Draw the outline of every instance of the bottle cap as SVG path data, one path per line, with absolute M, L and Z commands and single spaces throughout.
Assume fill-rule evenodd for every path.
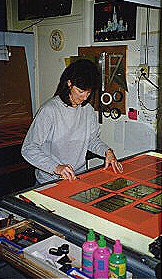
M 118 254 L 121 253 L 122 253 L 122 246 L 120 242 L 120 240 L 116 240 L 115 242 L 114 249 L 114 253 Z
M 90 241 L 94 241 L 95 239 L 95 234 L 93 230 L 94 229 L 89 229 L 89 233 L 87 235 L 87 240 Z
M 105 240 L 103 235 L 100 235 L 100 239 L 98 241 L 98 246 L 102 248 L 105 248 L 106 246 L 106 240 Z

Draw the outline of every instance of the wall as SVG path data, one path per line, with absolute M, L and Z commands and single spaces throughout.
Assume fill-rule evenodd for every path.
M 47 18 L 37 24 L 33 25 L 32 29 L 35 37 L 35 61 L 36 77 L 35 81 L 36 103 L 36 109 L 51 96 L 52 96 L 56 88 L 58 81 L 60 75 L 65 66 L 64 58 L 73 55 L 77 55 L 77 50 L 78 46 L 103 45 L 112 45 L 121 44 L 128 45 L 127 62 L 127 75 L 128 91 L 126 97 L 127 114 L 115 121 L 110 119 L 104 118 L 101 127 L 101 138 L 116 150 L 117 157 L 122 157 L 146 150 L 156 148 L 156 111 L 150 111 L 141 106 L 137 94 L 139 71 L 139 64 L 143 62 L 144 58 L 146 34 L 146 19 L 147 11 L 146 7 L 138 7 L 137 14 L 137 36 L 136 40 L 130 41 L 102 43 L 93 43 L 93 0 L 73 0 L 73 8 L 72 15 L 53 18 Z M 149 36 L 150 40 L 149 49 L 149 59 L 148 63 L 150 67 L 150 78 L 156 85 L 158 81 L 158 59 L 159 55 L 158 52 L 159 48 L 158 37 L 160 29 L 160 13 L 158 9 L 151 8 L 149 11 Z M 34 20 L 17 22 L 17 0 L 8 1 L 8 28 L 14 30 L 22 30 L 35 22 Z M 148 108 L 154 109 L 156 106 L 158 93 L 152 85 L 142 80 L 140 87 L 140 91 L 141 97 Z M 63 49 L 57 52 L 52 49 L 49 42 L 49 38 L 52 30 L 57 28 L 62 30 L 65 40 Z M 130 120 L 128 117 L 128 110 L 130 107 L 138 110 L 138 120 Z M 30 27 L 24 31 L 31 31 Z
M 146 46 L 145 42 L 146 36 L 146 19 L 147 11 L 146 7 L 138 7 L 137 12 L 137 37 L 135 41 L 128 41 L 120 42 L 120 45 L 124 44 L 128 44 L 127 65 L 127 76 L 128 90 L 126 100 L 127 113 L 116 121 L 104 118 L 104 122 L 101 128 L 103 140 L 108 142 L 115 149 L 118 156 L 121 157 L 137 153 L 146 150 L 156 148 L 156 137 L 157 129 L 156 131 L 157 120 L 156 116 L 157 110 L 150 111 L 142 106 L 140 104 L 137 91 L 138 87 L 139 65 L 144 62 L 144 50 Z M 159 16 L 160 11 L 156 9 L 150 9 L 149 32 L 149 56 L 148 63 L 150 72 L 149 77 L 154 83 L 158 85 L 159 69 L 158 65 L 159 61 L 159 46 L 158 41 L 159 37 L 160 23 Z M 140 94 L 144 105 L 151 110 L 157 107 L 158 99 L 158 91 L 151 85 L 145 81 L 141 81 L 140 86 Z M 128 111 L 130 107 L 138 110 L 138 121 L 128 119 Z M 117 45 L 113 42 L 109 42 L 109 45 Z M 98 46 L 98 43 L 94 44 Z M 111 131 L 109 128 L 111 125 Z
M 61 18 L 57 17 L 53 19 L 44 20 L 39 26 L 35 26 L 34 30 L 37 40 L 37 47 L 38 45 L 37 52 L 37 72 L 38 70 L 37 76 L 38 78 L 37 83 L 38 85 L 37 90 L 37 94 L 39 97 L 39 101 L 41 104 L 44 102 L 54 94 L 56 87 L 58 83 L 61 72 L 64 70 L 65 66 L 64 58 L 70 55 L 77 55 L 77 49 L 78 45 L 84 45 L 83 27 L 84 28 L 83 20 L 83 16 L 84 6 L 80 5 L 75 13 L 71 16 L 66 16 Z M 49 38 L 51 33 L 55 29 L 59 29 L 63 32 L 64 40 L 64 45 L 62 50 L 58 51 L 54 51 L 51 46 Z M 77 2 L 82 2 L 77 0 Z

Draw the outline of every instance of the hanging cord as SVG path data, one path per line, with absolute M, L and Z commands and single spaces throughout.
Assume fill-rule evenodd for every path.
M 137 85 L 138 98 L 140 105 L 144 107 L 146 110 L 150 111 L 154 111 L 158 110 L 161 106 L 159 106 L 153 109 L 149 109 L 148 106 L 147 108 L 141 99 L 140 92 L 140 82 L 142 77 L 145 79 L 151 84 L 158 90 L 161 88 L 159 87 L 155 84 L 149 79 L 146 77 L 146 73 L 143 72 L 143 69 L 141 69 L 141 74 L 138 80 Z
M 29 28 L 31 28 L 33 26 L 38 24 L 44 20 L 44 18 L 41 18 L 41 19 L 26 27 L 21 30 L 20 32 L 22 32 Z
M 149 78 L 146 77 L 146 73 L 143 73 L 142 76 L 151 84 L 158 90 L 160 89 L 159 86 L 158 86 L 152 82 Z
M 141 78 L 143 78 L 148 82 L 154 87 L 158 90 L 160 89 L 157 85 L 153 83 L 150 79 L 146 77 L 146 72 L 145 74 L 144 69 L 141 69 L 141 73 L 138 80 L 137 86 L 138 98 L 140 105 L 146 109 L 146 110 L 150 111 L 154 111 L 159 110 L 159 108 L 162 106 L 159 106 L 153 109 L 151 109 L 145 106 L 144 102 L 141 100 L 140 91 L 140 84 Z M 146 27 L 146 32 L 145 49 L 145 64 L 148 65 L 149 55 L 149 37 L 150 29 L 149 31 L 150 27 L 149 25 L 150 19 L 150 8 L 147 8 L 147 12 Z

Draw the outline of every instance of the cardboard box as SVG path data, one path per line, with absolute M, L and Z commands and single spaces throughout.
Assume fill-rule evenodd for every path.
M 62 265 L 58 263 L 58 259 L 59 260 L 65 256 L 64 254 L 60 256 L 50 254 L 49 251 L 50 248 L 55 248 L 56 250 L 61 246 L 64 244 L 68 244 L 69 246 L 69 252 L 67 255 L 71 262 L 72 267 L 75 267 L 80 268 L 81 266 L 82 253 L 82 249 L 79 247 L 67 241 L 66 240 L 54 235 L 54 236 L 48 238 L 38 243 L 32 245 L 28 247 L 23 250 L 24 256 L 27 259 L 34 262 L 36 265 L 52 273 L 59 278 L 65 278 L 65 273 L 64 273 L 58 269 L 62 267 Z M 68 275 L 66 275 L 67 277 L 68 279 Z

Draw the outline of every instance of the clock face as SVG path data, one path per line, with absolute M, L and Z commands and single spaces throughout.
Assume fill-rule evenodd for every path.
M 53 30 L 50 36 L 50 42 L 51 46 L 54 50 L 58 51 L 62 49 L 64 44 L 64 39 L 62 31 L 58 29 L 54 29 L 56 30 Z

